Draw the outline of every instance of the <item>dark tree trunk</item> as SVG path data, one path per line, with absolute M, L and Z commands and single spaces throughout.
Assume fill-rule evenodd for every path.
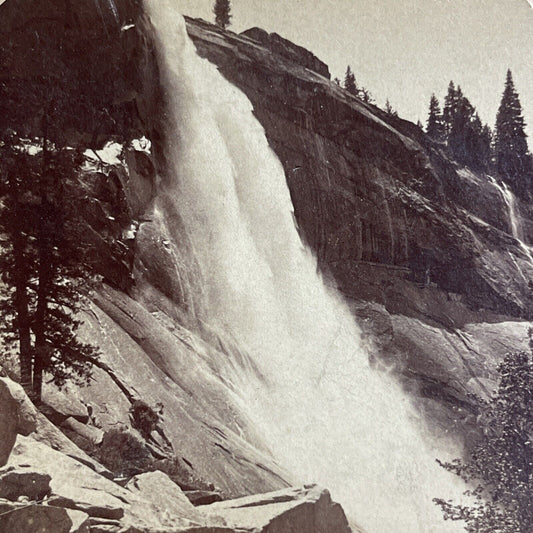
M 13 247 L 15 278 L 15 302 L 16 320 L 19 344 L 19 352 L 20 376 L 21 384 L 28 395 L 32 396 L 32 355 L 31 330 L 29 306 L 27 266 L 24 254 L 24 237 L 21 231 L 16 228 L 13 235 Z M 16 210 L 20 213 L 17 202 Z
M 39 181 L 40 211 L 37 244 L 39 254 L 37 304 L 33 328 L 35 336 L 35 355 L 33 369 L 33 400 L 36 405 L 41 404 L 42 396 L 43 373 L 48 363 L 48 355 L 46 331 L 46 324 L 48 312 L 48 302 L 50 294 L 50 288 L 53 277 L 52 246 L 53 233 L 51 228 L 53 213 L 48 197 L 48 156 L 47 121 L 45 116 L 43 123 L 43 158 L 42 169 Z

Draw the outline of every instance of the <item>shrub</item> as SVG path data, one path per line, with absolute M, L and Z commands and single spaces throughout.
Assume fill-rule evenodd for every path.
M 464 493 L 472 499 L 470 505 L 460 505 L 438 498 L 434 500 L 442 508 L 445 519 L 465 521 L 465 530 L 471 533 L 530 533 L 533 529 L 533 357 L 529 354 L 522 352 L 506 356 L 499 368 L 500 382 L 497 392 L 487 401 L 480 401 L 480 420 L 483 432 L 470 457 L 465 461 L 458 459 L 450 463 L 440 463 L 443 467 L 459 476 L 475 488 Z
M 153 461 L 152 457 L 148 449 L 142 441 L 133 433 L 123 428 L 118 429 L 112 429 L 104 434 L 103 440 L 96 454 L 98 461 L 116 475 L 127 477 L 131 477 L 141 472 L 148 471 L 150 465 Z
M 133 404 L 130 410 L 132 416 L 133 426 L 140 431 L 145 438 L 148 438 L 152 432 L 156 429 L 159 421 L 159 415 L 155 410 L 146 403 L 140 400 L 136 400 Z

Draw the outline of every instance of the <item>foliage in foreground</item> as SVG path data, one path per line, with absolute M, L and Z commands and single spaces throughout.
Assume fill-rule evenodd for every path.
M 533 355 L 524 352 L 507 355 L 499 368 L 500 382 L 497 392 L 487 401 L 480 401 L 480 421 L 483 433 L 469 458 L 465 461 L 457 459 L 450 463 L 440 463 L 443 467 L 459 476 L 474 488 L 465 493 L 470 499 L 471 504 L 463 505 L 437 498 L 433 500 L 442 508 L 445 519 L 464 521 L 466 531 L 470 533 L 530 533 L 533 529 Z

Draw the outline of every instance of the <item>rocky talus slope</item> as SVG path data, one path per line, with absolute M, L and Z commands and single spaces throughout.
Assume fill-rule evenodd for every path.
M 119 484 L 106 469 L 89 458 L 34 408 L 18 384 L 4 378 L 0 380 L 0 428 L 3 432 L 0 447 L 0 532 L 5 533 L 139 533 L 279 533 L 290 531 L 313 533 L 350 533 L 350 529 L 342 508 L 332 501 L 328 492 L 315 486 L 287 489 L 240 499 L 194 506 L 177 484 L 161 471 L 143 473 Z

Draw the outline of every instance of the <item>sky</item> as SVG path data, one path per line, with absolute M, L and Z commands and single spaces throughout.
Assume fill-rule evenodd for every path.
M 232 26 L 228 29 L 238 32 L 256 26 L 275 32 L 310 50 L 329 65 L 332 75 L 343 79 L 346 66 L 350 64 L 359 84 L 369 89 L 382 107 L 387 97 L 402 117 L 416 122 L 419 118 L 425 124 L 430 96 L 434 92 L 442 102 L 450 79 L 461 86 L 464 93 L 478 110 L 483 121 L 493 126 L 503 90 L 507 68 L 511 68 L 517 90 L 520 96 L 533 150 L 533 9 L 528 0 L 232 0 Z M 176 0 L 184 14 L 213 21 L 212 0 Z

